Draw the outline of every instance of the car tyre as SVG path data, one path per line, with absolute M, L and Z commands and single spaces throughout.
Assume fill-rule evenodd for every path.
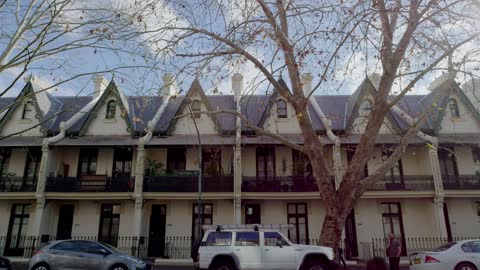
M 456 266 L 455 270 L 477 270 L 477 269 L 473 264 L 465 262 L 463 262 Z
M 328 269 L 324 262 L 315 260 L 308 260 L 304 265 L 302 268 L 302 270 L 328 270 Z
M 212 270 L 235 270 L 235 266 L 232 263 L 232 262 L 225 260 L 220 260 L 213 265 Z
M 31 270 L 50 270 L 50 268 L 48 264 L 44 263 L 40 263 L 36 265 L 31 268 Z
M 112 270 L 127 270 L 129 269 L 125 266 L 121 264 L 116 264 L 118 265 L 114 265 L 109 269 Z

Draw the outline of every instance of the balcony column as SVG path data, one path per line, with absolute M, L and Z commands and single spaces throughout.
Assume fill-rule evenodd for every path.
M 32 236 L 41 236 L 41 229 L 43 221 L 43 215 L 45 207 L 45 203 L 46 201 L 44 191 L 45 193 L 45 189 L 47 178 L 47 174 L 48 166 L 50 158 L 50 153 L 48 143 L 48 139 L 44 138 L 42 145 L 42 156 L 40 164 L 35 197 L 36 197 L 36 204 L 34 217 L 34 221 L 32 225 Z
M 241 196 L 242 178 L 241 155 L 241 146 L 242 126 L 241 119 L 237 114 L 236 121 L 236 134 L 234 152 L 234 160 L 233 164 L 234 168 L 234 195 L 233 202 L 234 212 L 233 210 L 234 215 L 233 219 L 235 224 L 241 224 Z M 237 73 L 232 76 L 232 89 L 234 93 L 234 99 L 236 103 L 236 108 L 237 112 L 241 113 L 241 97 L 243 89 L 243 76 Z
M 134 213 L 134 230 L 133 235 L 136 237 L 140 237 L 142 233 L 143 208 L 143 186 L 145 166 L 145 150 L 143 142 L 140 139 L 137 149 L 137 157 L 135 174 L 134 197 L 135 204 Z
M 432 171 L 435 190 L 434 206 L 435 210 L 435 214 L 436 218 L 439 237 L 447 238 L 447 227 L 445 222 L 444 207 L 444 192 L 442 179 L 439 160 L 438 155 L 438 142 L 436 138 L 432 138 L 432 147 L 429 148 L 429 154 Z

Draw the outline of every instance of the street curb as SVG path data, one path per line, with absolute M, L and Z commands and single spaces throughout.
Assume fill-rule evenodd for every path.
M 193 266 L 193 263 L 191 259 L 155 259 L 155 263 L 154 261 L 155 266 Z

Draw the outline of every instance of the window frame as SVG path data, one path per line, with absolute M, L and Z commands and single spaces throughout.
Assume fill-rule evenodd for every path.
M 457 100 L 453 98 L 450 98 L 448 102 L 448 107 L 450 114 L 450 116 L 456 118 L 460 117 L 460 113 Z
M 201 106 L 202 104 L 200 100 L 193 100 L 190 106 L 191 106 L 192 113 L 194 118 L 196 119 L 200 119 L 201 117 Z
M 282 119 L 284 119 L 288 118 L 288 108 L 287 103 L 286 101 L 282 99 L 278 99 L 276 103 L 277 109 L 277 118 Z
M 478 243 L 479 248 L 480 246 L 480 241 L 471 241 L 467 242 L 461 245 L 461 250 L 465 253 L 467 253 L 480 254 L 480 247 L 478 251 L 474 251 L 473 249 L 470 251 L 466 251 L 465 248 L 472 245 L 473 244 Z
M 98 239 L 99 241 L 111 244 L 112 246 L 116 246 L 117 244 L 119 232 L 120 223 L 121 209 L 121 204 L 117 203 L 107 203 L 101 205 L 100 222 L 98 233 Z M 103 231 L 102 229 L 105 222 L 108 222 L 108 231 L 106 236 L 103 235 Z M 112 232 L 112 229 L 116 222 L 118 227 L 117 232 Z M 117 214 L 114 210 L 116 206 L 120 208 Z
M 276 234 L 281 238 L 282 242 L 282 246 L 291 246 L 291 245 L 287 239 L 281 234 L 279 232 L 265 231 L 263 232 L 264 246 L 275 247 L 277 247 L 277 245 L 267 245 L 267 243 L 266 239 L 273 239 L 271 238 L 273 237 L 269 237 L 267 238 L 267 234 Z M 278 239 L 278 238 L 279 237 L 275 238 Z
M 305 222 L 304 227 L 305 225 L 305 244 L 309 244 L 310 239 L 309 238 L 308 213 L 308 207 L 307 203 L 288 203 L 287 206 L 287 224 L 293 224 L 291 223 L 290 222 L 290 218 L 295 219 L 295 232 L 290 232 L 293 230 L 288 230 L 288 237 L 293 243 L 297 243 L 297 244 L 301 243 L 302 239 L 301 238 L 299 226 L 300 225 L 299 220 L 299 218 L 304 218 Z M 303 212 L 305 213 L 299 213 L 299 206 L 304 206 L 305 211 Z M 294 212 L 290 212 L 290 206 L 295 206 L 295 210 Z M 293 240 L 291 233 L 295 233 L 295 239 Z
M 113 120 L 116 119 L 116 113 L 117 101 L 113 99 L 107 102 L 106 110 L 106 114 L 105 119 L 109 120 Z
M 207 246 L 217 246 L 215 247 L 224 246 L 231 246 L 233 242 L 233 233 L 231 232 L 224 231 L 216 232 L 218 231 L 213 231 L 208 234 L 208 235 L 204 245 Z M 229 243 L 227 244 L 213 245 L 209 245 L 209 240 L 211 236 L 215 236 L 213 235 L 225 235 L 230 237 L 224 237 L 220 239 L 230 239 Z
M 389 219 L 390 232 L 384 232 L 385 235 L 393 231 L 393 219 L 394 217 L 398 217 L 399 223 L 399 228 L 400 232 L 394 232 L 396 237 L 400 240 L 402 247 L 401 255 L 404 256 L 406 255 L 406 247 L 404 230 L 403 217 L 401 206 L 401 202 L 381 202 L 382 212 L 381 210 L 382 218 L 382 225 L 383 231 L 385 227 L 385 224 L 384 219 L 387 218 Z M 383 205 L 388 206 L 388 212 L 383 212 Z M 394 204 L 397 208 L 397 212 L 395 212 L 391 209 Z M 400 233 L 400 236 L 397 234 Z
M 267 146 L 263 147 L 256 147 L 256 177 L 262 179 L 275 178 L 276 174 L 275 148 L 270 146 Z M 268 163 L 270 160 L 272 163 L 272 175 L 269 174 Z M 262 170 L 259 170 L 260 166 L 259 165 L 259 158 L 263 158 L 263 166 Z M 263 175 L 258 173 L 263 172 Z
M 32 112 L 33 110 L 33 105 L 34 105 L 33 101 L 29 100 L 25 102 L 22 113 L 22 120 L 32 120 L 32 118 L 30 118 L 28 114 Z
M 257 203 L 258 204 L 252 204 L 245 204 L 245 224 L 261 224 L 261 205 Z M 251 208 L 252 208 L 252 214 L 248 214 L 248 209 Z M 250 221 L 250 220 L 254 220 L 254 221 Z M 255 221 L 257 221 L 259 222 L 255 222 Z
M 79 152 L 78 166 L 77 171 L 77 176 L 79 177 L 83 175 L 95 175 L 96 173 L 98 162 L 98 149 L 94 148 L 81 148 Z M 82 166 L 84 162 L 84 160 L 87 165 L 87 170 L 84 174 L 82 171 Z M 92 167 L 94 163 L 95 164 L 93 169 L 92 171 L 91 165 Z
M 235 234 L 235 239 L 234 246 L 249 247 L 259 247 L 261 246 L 260 237 L 260 232 L 256 231 L 237 231 Z M 239 235 L 249 235 L 247 234 L 255 235 L 256 233 L 257 238 L 252 240 L 257 240 L 257 245 L 239 245 L 238 242 L 240 242 L 238 238 Z M 247 241 L 242 241 L 245 242 Z

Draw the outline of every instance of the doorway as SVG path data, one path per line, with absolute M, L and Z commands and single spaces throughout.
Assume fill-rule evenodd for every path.
M 75 206 L 71 205 L 66 204 L 68 205 L 61 205 L 59 213 L 58 224 L 57 229 L 56 240 L 59 240 L 70 239 L 71 237 L 73 221 L 74 207 Z
M 443 208 L 445 220 L 447 235 L 448 240 L 449 242 L 453 241 L 452 233 L 451 228 L 449 217 L 448 208 L 447 203 L 443 203 Z
M 345 224 L 345 242 L 344 255 L 345 253 L 347 259 L 351 259 L 355 257 L 358 257 L 358 246 L 357 241 L 356 226 L 354 208 L 347 217 Z
M 166 216 L 166 205 L 152 205 L 150 220 L 149 232 L 148 249 L 148 257 L 165 257 L 165 238 Z
M 300 244 L 309 244 L 308 224 L 307 203 L 287 203 L 288 223 L 289 225 L 293 225 L 293 230 L 289 230 L 289 238 L 293 243 Z
M 402 245 L 402 249 L 401 256 L 407 256 L 406 249 L 406 244 L 403 226 L 403 221 L 401 207 L 400 203 L 396 202 L 386 202 L 382 204 L 382 216 L 384 232 L 385 237 L 388 238 L 388 233 L 392 233 L 401 241 Z

